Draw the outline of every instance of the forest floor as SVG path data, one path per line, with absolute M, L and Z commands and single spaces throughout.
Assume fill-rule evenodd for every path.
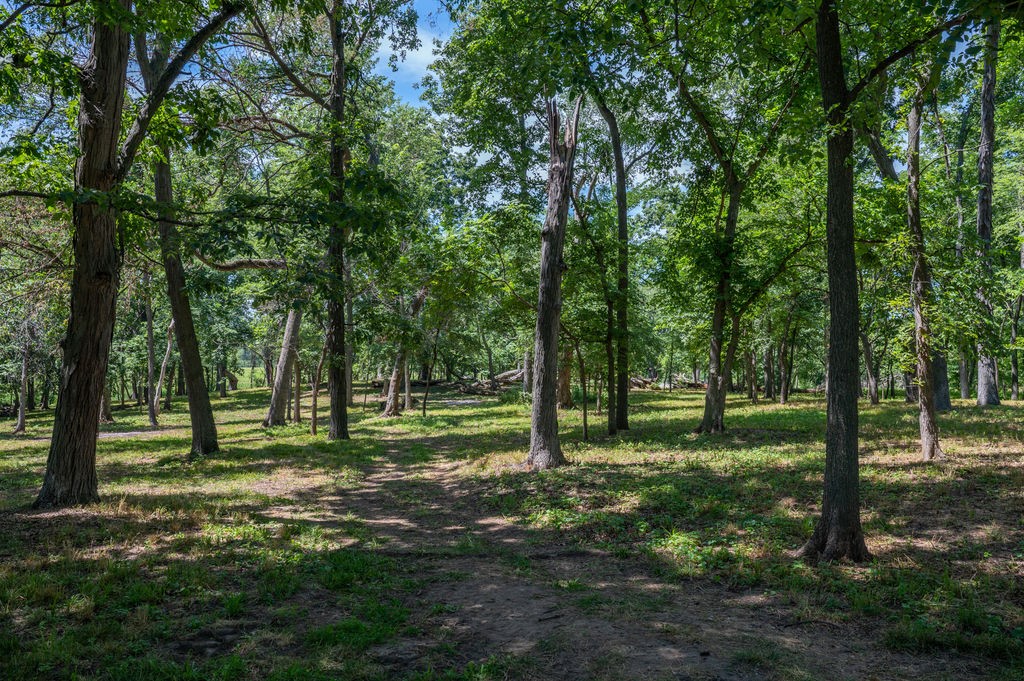
M 1024 677 L 1024 428 L 1020 403 L 982 410 L 964 403 L 940 419 L 947 459 L 934 465 L 917 462 L 915 409 L 898 401 L 861 409 L 863 522 L 874 559 L 870 564 L 809 566 L 792 556 L 812 529 L 822 492 L 824 405 L 820 398 L 802 395 L 786 406 L 730 399 L 724 436 L 694 435 L 703 396 L 693 392 L 633 392 L 630 430 L 611 439 L 600 435 L 602 419 L 591 414 L 591 440 L 583 443 L 579 409 L 562 413 L 563 447 L 573 465 L 540 474 L 518 470 L 528 444 L 528 405 L 445 393 L 432 394 L 430 415 L 383 419 L 356 406 L 349 443 L 308 436 L 308 424 L 261 429 L 267 391 L 254 388 L 214 402 L 223 448 L 216 454 L 189 464 L 187 416 L 180 401 L 154 430 L 139 407 L 119 410 L 97 447 L 102 503 L 65 511 L 29 511 L 44 468 L 51 414 L 33 413 L 27 436 L 11 437 L 9 421 L 0 424 L 0 679 L 345 679 L 476 680 L 495 679 L 851 679 L 1019 679 Z

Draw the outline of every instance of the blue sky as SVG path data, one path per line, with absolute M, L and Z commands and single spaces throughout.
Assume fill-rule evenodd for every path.
M 415 86 L 426 75 L 428 67 L 433 60 L 434 43 L 435 39 L 445 40 L 450 34 L 452 27 L 447 14 L 436 0 L 415 0 L 414 5 L 419 15 L 418 24 L 418 34 L 421 44 L 419 49 L 408 53 L 404 62 L 399 62 L 397 71 L 392 71 L 388 63 L 389 50 L 383 50 L 376 71 L 394 81 L 396 93 L 403 102 L 415 105 L 421 104 L 420 97 L 422 91 Z

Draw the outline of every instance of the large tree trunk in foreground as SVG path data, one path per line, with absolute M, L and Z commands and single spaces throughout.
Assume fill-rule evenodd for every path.
M 293 309 L 288 312 L 281 350 L 279 355 L 268 413 L 263 422 L 264 427 L 285 425 L 290 386 L 302 316 L 302 311 L 298 309 Z
M 542 234 L 540 274 L 534 356 L 535 360 L 533 400 L 531 414 L 531 442 L 526 464 L 531 469 L 545 469 L 566 463 L 559 442 L 556 399 L 558 362 L 558 344 L 562 300 L 561 281 L 565 265 L 562 258 L 569 204 L 571 199 L 573 168 L 576 148 L 576 130 L 582 99 L 578 99 L 565 129 L 564 141 L 560 140 L 562 133 L 558 111 L 554 101 L 547 102 L 550 155 L 547 190 L 548 202 Z
M 40 508 L 85 504 L 99 500 L 95 461 L 101 395 L 104 387 L 115 316 L 115 304 L 120 275 L 121 255 L 117 246 L 117 211 L 105 201 L 76 202 L 72 208 L 74 269 L 72 276 L 68 328 L 64 340 L 62 369 L 51 442 L 43 484 L 34 506 Z M 89 57 L 79 73 L 81 88 L 78 124 L 79 157 L 75 169 L 75 190 L 105 196 L 115 188 L 130 38 L 121 25 L 108 25 L 100 17 L 94 25 Z M 131 0 L 121 0 L 115 4 L 125 14 L 131 10 Z
M 908 222 L 913 270 L 911 284 L 911 298 L 915 328 L 915 347 L 917 366 L 919 420 L 922 456 L 925 461 L 931 461 L 942 456 L 935 405 L 930 323 L 928 310 L 932 295 L 932 285 L 930 267 L 925 250 L 925 244 L 920 209 L 920 140 L 921 122 L 926 83 L 924 78 L 912 100 L 908 120 L 908 151 L 907 166 L 908 188 Z
M 1000 23 L 998 17 L 988 20 L 985 31 L 985 46 L 984 69 L 981 91 L 981 130 L 978 163 L 979 191 L 977 205 L 977 233 L 982 245 L 981 257 L 986 271 L 991 270 L 988 252 L 992 236 L 992 203 L 995 132 L 995 103 L 996 65 L 1000 32 Z M 990 348 L 985 347 L 989 341 L 982 341 L 978 346 L 977 405 L 982 406 L 1000 405 L 997 375 L 997 362 Z M 992 319 L 993 307 L 988 292 L 983 287 L 977 294 L 984 309 L 986 318 Z
M 828 124 L 827 153 L 827 253 L 830 324 L 829 330 L 826 452 L 822 512 L 812 535 L 800 553 L 810 561 L 847 559 L 863 562 L 871 557 L 865 543 L 859 512 L 858 392 L 859 376 L 857 344 L 858 340 L 859 309 L 854 242 L 854 192 L 853 161 L 854 136 L 848 120 L 850 94 L 846 84 L 838 14 L 832 0 L 824 0 L 819 7 L 816 19 L 817 67 L 822 89 L 823 109 Z

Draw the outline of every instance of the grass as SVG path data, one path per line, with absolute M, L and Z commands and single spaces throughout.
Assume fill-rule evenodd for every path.
M 309 437 L 306 424 L 260 429 L 267 390 L 253 388 L 214 401 L 223 449 L 189 464 L 187 416 L 180 402 L 151 430 L 140 407 L 115 411 L 115 420 L 97 446 L 102 502 L 89 508 L 45 513 L 27 511 L 42 479 L 51 414 L 32 413 L 26 437 L 0 435 L 0 679 L 525 679 L 543 676 L 544 645 L 533 656 L 509 652 L 449 629 L 472 606 L 424 601 L 433 584 L 474 579 L 474 564 L 494 565 L 503 575 L 548 589 L 575 615 L 642 623 L 671 608 L 671 599 L 654 594 L 608 591 L 581 561 L 577 575 L 551 574 L 530 552 L 554 545 L 592 550 L 630 561 L 665 585 L 711 584 L 781 602 L 793 624 L 869 630 L 895 660 L 946 653 L 970 661 L 994 678 L 1013 678 L 1024 670 L 1024 431 L 1017 404 L 983 410 L 964 403 L 940 419 L 947 460 L 929 465 L 916 461 L 916 413 L 901 402 L 861 408 L 863 523 L 875 561 L 865 565 L 807 566 L 792 556 L 812 530 L 821 495 L 824 402 L 807 395 L 784 407 L 730 400 L 724 436 L 694 435 L 702 396 L 690 392 L 632 394 L 631 430 L 611 439 L 599 435 L 599 418 L 592 418 L 592 439 L 583 443 L 580 411 L 562 413 L 563 445 L 572 465 L 536 475 L 515 468 L 528 447 L 528 403 L 510 399 L 444 405 L 445 391 L 432 392 L 431 414 L 386 420 L 355 408 L 350 442 Z M 739 639 L 728 664 L 762 671 L 765 678 L 812 678 L 799 655 L 762 640 Z M 593 660 L 606 676 L 627 663 L 608 651 L 615 664 Z M 495 518 L 512 526 L 487 534 L 478 528 Z

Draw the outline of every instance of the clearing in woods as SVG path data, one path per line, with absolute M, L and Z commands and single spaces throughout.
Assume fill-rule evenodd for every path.
M 350 443 L 309 437 L 305 423 L 267 430 L 258 427 L 268 392 L 250 389 L 215 402 L 223 450 L 196 463 L 184 463 L 189 437 L 183 404 L 164 416 L 167 426 L 150 431 L 141 408 L 121 410 L 99 445 L 100 505 L 44 513 L 27 510 L 42 479 L 49 415 L 33 414 L 27 437 L 0 436 L 0 651 L 4 678 L 31 679 L 1017 679 L 1024 671 L 1024 466 L 1024 435 L 1014 416 L 1017 405 L 982 410 L 964 403 L 941 419 L 946 460 L 935 465 L 916 462 L 917 406 L 892 402 L 862 409 L 862 490 L 865 527 L 875 560 L 868 565 L 807 566 L 791 556 L 810 532 L 821 496 L 824 402 L 806 395 L 785 406 L 729 401 L 730 431 L 721 436 L 693 435 L 704 395 L 691 392 L 636 392 L 630 431 L 608 440 L 593 426 L 590 443 L 583 443 L 580 411 L 562 412 L 563 446 L 574 465 L 542 474 L 520 471 L 529 439 L 528 405 L 489 398 L 465 400 L 441 390 L 428 415 L 383 419 L 357 409 Z

